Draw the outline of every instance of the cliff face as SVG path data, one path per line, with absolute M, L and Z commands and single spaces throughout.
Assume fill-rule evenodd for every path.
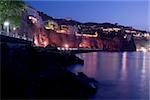
M 122 46 L 122 51 L 136 51 L 136 45 L 134 40 L 133 35 L 129 35 L 129 37 L 127 37 L 127 40 L 124 40 Z
M 49 44 L 61 47 L 64 47 L 65 44 L 69 45 L 69 47 L 77 47 L 75 48 L 79 47 L 90 48 L 92 47 L 93 48 L 103 48 L 103 44 L 101 39 L 96 38 L 82 37 L 78 37 L 73 34 L 67 34 L 57 33 L 53 31 L 54 32 L 50 31 L 52 32 L 47 32 L 47 36 L 49 41 Z
M 115 38 L 107 40 L 105 39 L 103 39 L 103 47 L 104 45 L 103 50 L 106 51 L 121 51 L 122 44 L 122 40 L 117 37 L 115 37 Z
M 130 35 L 128 39 L 128 37 L 126 38 L 119 37 L 115 37 L 112 39 L 108 39 L 110 40 L 103 39 L 103 50 L 106 51 L 136 51 L 136 47 L 132 34 L 131 37 Z
M 68 45 L 68 47 L 75 48 L 80 48 L 78 47 L 87 48 L 99 48 L 104 50 L 105 51 L 135 51 L 136 49 L 136 47 L 134 41 L 133 36 L 130 36 L 126 38 L 115 36 L 114 38 L 106 39 L 102 39 L 98 37 L 97 38 L 87 37 L 76 36 L 73 34 L 56 33 L 55 31 L 49 30 L 50 31 L 46 30 L 43 30 L 38 33 L 40 34 L 33 34 L 35 35 L 34 37 L 34 41 L 37 46 L 45 46 L 49 44 L 53 46 L 61 47 L 65 47 L 65 45 Z

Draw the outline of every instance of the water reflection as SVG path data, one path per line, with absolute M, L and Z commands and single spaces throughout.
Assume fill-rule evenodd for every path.
M 84 72 L 87 76 L 92 77 L 99 81 L 100 82 L 99 89 L 97 93 L 93 99 L 95 99 L 99 100 L 99 98 L 108 99 L 112 98 L 113 99 L 137 99 L 148 100 L 149 96 L 149 81 L 150 63 L 150 53 L 148 52 L 131 52 L 115 53 L 95 52 L 91 53 L 86 53 L 76 55 L 78 56 L 83 59 L 84 59 L 85 63 L 83 67 L 78 68 L 79 70 L 77 71 L 81 71 Z
M 145 71 L 145 53 L 143 53 L 143 61 L 142 66 L 142 70 L 141 70 L 144 75 Z
M 121 76 L 121 80 L 126 80 L 126 73 L 127 75 L 126 70 L 127 57 L 127 52 L 124 52 L 122 58 L 122 63 Z
M 97 63 L 96 64 L 97 60 L 97 54 L 98 53 L 94 52 L 88 55 L 85 54 L 81 57 L 86 58 L 85 63 L 85 65 L 83 65 L 87 67 L 84 67 L 83 66 L 83 71 L 84 73 L 88 73 L 88 76 L 91 77 L 96 77 Z

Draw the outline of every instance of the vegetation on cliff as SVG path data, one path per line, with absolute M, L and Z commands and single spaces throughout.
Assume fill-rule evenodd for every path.
M 0 24 L 2 25 L 5 21 L 9 21 L 12 26 L 19 26 L 20 24 L 20 23 L 22 12 L 25 8 L 25 3 L 21 0 L 1 0 L 0 3 Z

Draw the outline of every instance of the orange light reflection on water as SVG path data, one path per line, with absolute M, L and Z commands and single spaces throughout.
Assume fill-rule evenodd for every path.
M 83 71 L 86 73 L 88 73 L 88 76 L 91 77 L 95 77 L 96 75 L 97 70 L 96 65 L 97 67 L 96 63 L 97 65 L 97 52 L 95 52 L 91 53 L 91 54 L 87 56 L 85 52 L 85 54 L 83 54 L 83 58 L 86 58 L 86 61 L 85 66 L 87 67 L 83 67 Z

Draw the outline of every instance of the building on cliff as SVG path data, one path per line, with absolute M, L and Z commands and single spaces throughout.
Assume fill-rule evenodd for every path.
M 29 39 L 33 39 L 35 45 L 38 46 L 47 46 L 48 44 L 59 47 L 65 47 L 66 44 L 68 48 L 69 47 L 73 47 L 78 48 L 78 47 L 87 48 L 101 48 L 101 49 L 113 51 L 114 50 L 118 51 L 121 50 L 121 49 L 123 42 L 128 42 L 127 39 L 123 39 L 123 35 L 124 37 L 126 32 L 126 34 L 132 33 L 134 34 L 136 31 L 130 28 L 125 29 L 121 26 L 107 23 L 97 24 L 99 23 L 82 23 L 75 21 L 71 19 L 58 19 L 51 17 L 47 15 L 42 12 L 40 12 L 33 8 L 29 6 L 26 6 L 26 10 L 24 12 L 22 16 L 22 22 L 21 31 L 19 32 L 25 33 L 28 38 Z M 129 33 L 128 32 L 129 29 Z

